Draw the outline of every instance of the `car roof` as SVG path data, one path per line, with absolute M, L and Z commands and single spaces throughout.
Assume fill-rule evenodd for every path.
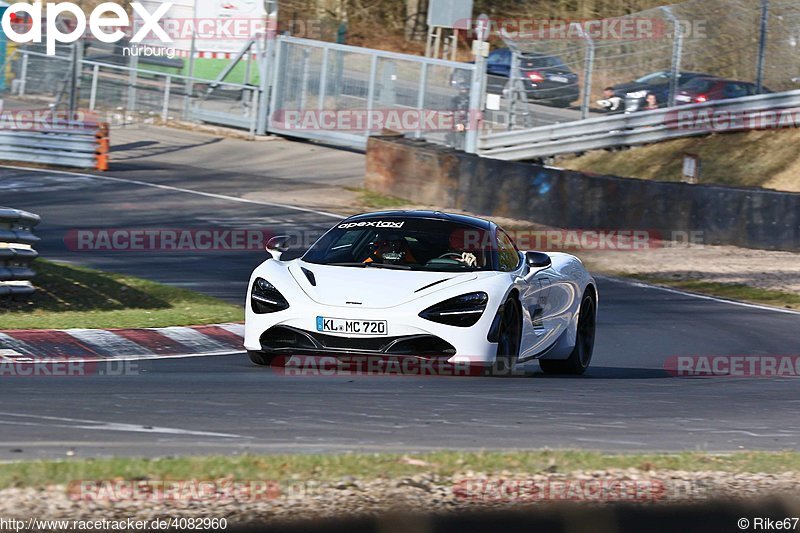
M 370 219 L 378 217 L 408 218 L 441 220 L 464 224 L 490 231 L 496 226 L 493 222 L 481 218 L 468 215 L 442 212 L 443 211 L 425 210 L 386 210 L 359 214 L 349 217 L 344 220 L 351 221 L 357 221 Z

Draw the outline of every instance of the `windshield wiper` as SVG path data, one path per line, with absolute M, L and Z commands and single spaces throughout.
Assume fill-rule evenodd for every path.
M 356 267 L 360 267 L 364 268 L 366 267 L 383 268 L 392 269 L 409 270 L 412 268 L 408 265 L 404 265 L 381 263 L 373 263 L 351 262 L 340 262 L 338 263 L 328 263 L 328 266 L 339 266 Z

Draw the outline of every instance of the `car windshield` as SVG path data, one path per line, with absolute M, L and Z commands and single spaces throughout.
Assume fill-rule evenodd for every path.
M 637 83 L 646 83 L 656 85 L 668 83 L 670 79 L 670 73 L 663 71 L 660 71 L 648 74 L 634 81 Z
M 316 264 L 366 268 L 370 267 L 420 271 L 475 271 L 492 270 L 493 239 L 487 230 L 459 223 L 444 220 L 417 218 L 401 218 L 384 217 L 342 222 L 319 239 L 303 256 L 303 261 Z

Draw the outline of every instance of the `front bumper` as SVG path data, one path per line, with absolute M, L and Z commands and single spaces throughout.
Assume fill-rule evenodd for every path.
M 245 349 L 281 355 L 360 355 L 415 356 L 428 359 L 445 360 L 449 362 L 494 363 L 496 356 L 497 344 L 486 339 L 497 310 L 489 306 L 476 324 L 470 327 L 459 327 L 440 324 L 422 318 L 411 312 L 398 309 L 371 310 L 321 306 L 300 316 L 301 310 L 291 307 L 284 311 L 257 315 L 248 306 L 245 324 Z M 345 335 L 319 332 L 316 327 L 316 316 L 323 316 L 357 320 L 376 318 L 387 321 L 388 328 L 386 336 Z

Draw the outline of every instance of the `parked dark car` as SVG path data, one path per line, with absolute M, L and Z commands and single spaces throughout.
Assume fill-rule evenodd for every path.
M 697 77 L 685 84 L 681 86 L 676 98 L 676 104 L 702 103 L 711 100 L 717 100 L 747 96 L 758 94 L 756 85 L 754 83 L 711 77 Z M 762 87 L 762 93 L 770 93 L 771 91 L 765 87 Z
M 578 84 L 578 76 L 569 69 L 558 56 L 534 53 L 527 53 L 521 56 L 520 65 L 521 79 L 528 101 L 559 107 L 567 107 L 579 98 L 580 92 Z M 502 94 L 509 86 L 512 58 L 512 52 L 507 48 L 500 48 L 491 52 L 487 59 L 487 93 Z
M 655 71 L 630 82 L 619 84 L 613 86 L 615 96 L 625 99 L 625 112 L 634 112 L 643 109 L 646 104 L 645 100 L 648 93 L 653 93 L 660 105 L 665 105 L 669 97 L 670 81 L 673 74 L 669 71 Z M 686 83 L 699 76 L 711 77 L 707 74 L 688 72 L 679 72 L 678 77 L 678 87 L 680 88 Z

